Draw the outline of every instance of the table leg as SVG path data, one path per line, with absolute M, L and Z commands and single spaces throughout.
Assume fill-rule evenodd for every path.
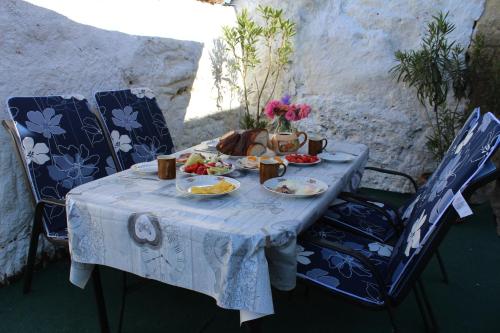
M 106 307 L 103 293 L 101 280 L 98 265 L 95 265 L 93 270 L 92 275 L 94 290 L 98 312 L 99 323 L 100 325 L 101 333 L 108 333 L 110 332 L 108 320 L 107 318 Z
M 259 319 L 251 320 L 252 321 L 247 321 L 243 324 L 250 333 L 261 333 L 263 332 L 262 327 L 262 321 L 259 317 Z

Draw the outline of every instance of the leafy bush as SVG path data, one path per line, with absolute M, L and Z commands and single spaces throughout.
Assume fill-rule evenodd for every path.
M 240 74 L 242 81 L 242 96 L 245 112 L 241 122 L 242 128 L 261 128 L 266 127 L 266 120 L 262 116 L 263 108 L 273 96 L 280 76 L 288 62 L 293 51 L 292 38 L 296 34 L 295 23 L 283 17 L 283 10 L 273 8 L 269 6 L 259 6 L 258 10 L 263 26 L 250 18 L 245 8 L 237 16 L 237 24 L 233 27 L 227 26 L 223 27 L 224 40 L 233 58 L 232 69 Z M 264 70 L 265 74 L 263 78 L 256 77 L 259 70 Z M 255 112 L 251 111 L 251 101 L 255 101 Z
M 398 51 L 394 54 L 398 63 L 390 70 L 398 82 L 403 82 L 416 89 L 418 99 L 425 109 L 428 122 L 433 132 L 428 136 L 427 146 L 436 160 L 440 160 L 446 152 L 454 137 L 457 130 L 462 126 L 465 119 L 465 114 L 460 106 L 462 101 L 467 97 L 469 85 L 469 77 L 468 68 L 465 58 L 464 48 L 457 42 L 448 40 L 449 34 L 454 31 L 456 26 L 447 21 L 448 13 L 444 14 L 441 12 L 428 24 L 426 33 L 422 41 L 422 46 L 420 50 Z M 451 92 L 454 98 L 452 107 L 448 107 L 449 96 Z

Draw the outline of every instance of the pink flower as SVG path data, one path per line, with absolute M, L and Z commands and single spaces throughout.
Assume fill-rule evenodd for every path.
M 297 117 L 295 105 L 291 104 L 289 108 L 285 115 L 285 118 L 289 121 L 293 121 L 298 120 Z
M 303 105 L 299 105 L 300 109 L 298 116 L 299 120 L 302 119 L 307 118 L 309 115 L 311 111 L 311 107 L 310 106 L 306 104 L 301 104 Z
M 275 113 L 275 111 L 281 107 L 282 105 L 282 103 L 280 101 L 276 100 L 272 100 L 266 104 L 264 111 L 265 115 L 270 119 L 274 119 Z

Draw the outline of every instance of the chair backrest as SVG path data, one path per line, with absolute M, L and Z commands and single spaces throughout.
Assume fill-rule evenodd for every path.
M 158 155 L 169 154 L 173 153 L 173 142 L 164 117 L 160 109 L 157 104 L 156 99 L 152 91 L 146 88 L 133 88 L 124 90 L 96 92 L 95 97 L 104 126 L 108 132 L 113 144 L 115 153 L 121 165 L 122 169 L 127 169 L 131 166 L 136 163 L 154 160 Z
M 388 271 L 389 294 L 396 298 L 403 288 L 402 284 L 407 283 L 418 276 L 419 272 L 413 269 L 424 257 L 429 257 L 425 249 L 432 249 L 438 245 L 430 243 L 441 241 L 435 236 L 444 222 L 451 223 L 442 217 L 449 208 L 453 201 L 470 186 L 473 179 L 480 174 L 483 167 L 489 160 L 498 147 L 500 140 L 500 122 L 491 113 L 487 113 L 469 127 L 466 135 L 461 131 L 459 135 L 460 140 L 455 140 L 440 164 L 424 188 L 419 193 L 414 203 L 405 229 L 394 248 Z
M 470 129 L 477 125 L 480 117 L 480 109 L 476 107 L 471 113 L 468 118 L 465 122 L 463 126 L 457 134 L 449 148 L 447 154 L 451 151 L 455 151 L 457 146 L 461 143 L 468 133 L 470 133 Z M 430 182 L 428 182 L 421 187 L 420 187 L 418 191 L 400 208 L 399 212 L 405 225 L 410 216 L 415 204 L 418 200 L 421 193 L 425 191 Z
M 8 109 L 12 119 L 11 132 L 22 160 L 36 201 L 43 198 L 64 199 L 67 192 L 77 186 L 115 172 L 115 165 L 111 153 L 111 148 L 108 144 L 94 114 L 90 111 L 87 101 L 81 96 L 13 97 L 7 100 Z M 64 208 L 56 206 L 48 206 L 44 213 L 44 224 L 47 235 L 54 238 L 65 237 L 66 233 L 66 221 Z

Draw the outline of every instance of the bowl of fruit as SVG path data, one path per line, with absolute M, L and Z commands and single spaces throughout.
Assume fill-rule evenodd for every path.
M 197 153 L 192 153 L 183 166 L 181 166 L 179 170 L 185 174 L 194 175 L 214 175 L 219 176 L 228 174 L 234 171 L 235 169 L 234 165 L 225 161 L 219 156 L 215 156 L 207 158 L 201 154 Z

